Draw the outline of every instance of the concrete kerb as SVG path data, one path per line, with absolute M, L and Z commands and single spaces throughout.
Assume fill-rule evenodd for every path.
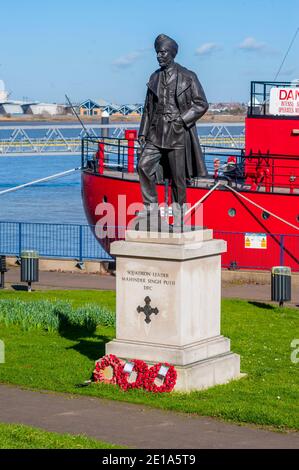
M 51 271 L 68 272 L 87 273 L 106 274 L 112 271 L 111 266 L 113 262 L 105 261 L 97 261 L 85 260 L 80 267 L 77 260 L 63 259 L 40 258 L 39 267 L 41 271 Z M 270 271 L 236 270 L 229 270 L 224 268 L 222 271 L 222 283 L 226 284 L 271 284 L 271 275 Z M 292 286 L 299 286 L 299 273 L 292 273 Z M 7 266 L 16 266 L 17 262 L 17 257 L 7 257 Z
M 222 269 L 222 282 L 229 284 L 271 284 L 271 271 L 263 271 L 241 270 L 234 270 Z M 299 286 L 299 273 L 292 273 L 292 282 L 293 286 Z
M 91 273 L 100 274 L 107 274 L 109 271 L 109 261 L 98 261 L 84 260 L 81 265 L 78 260 L 70 259 L 63 259 L 39 258 L 39 269 L 42 271 L 48 271 L 71 272 Z M 17 264 L 17 257 L 7 257 L 7 266 L 15 267 Z

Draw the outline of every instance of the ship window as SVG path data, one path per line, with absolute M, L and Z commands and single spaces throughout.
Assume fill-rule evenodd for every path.
M 108 201 L 108 199 L 106 195 L 104 195 L 102 201 L 102 202 L 107 203 Z
M 262 217 L 264 220 L 268 220 L 270 216 L 270 214 L 268 212 L 264 211 L 262 213 Z
M 228 215 L 231 217 L 235 217 L 236 213 L 236 209 L 234 208 L 230 208 L 228 211 Z

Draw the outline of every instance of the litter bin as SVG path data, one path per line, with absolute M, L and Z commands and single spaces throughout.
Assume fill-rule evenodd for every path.
M 283 301 L 291 301 L 291 268 L 283 266 L 276 266 L 272 268 L 271 277 L 271 300 L 279 302 L 279 306 L 283 306 Z
M 21 252 L 21 282 L 28 282 L 28 291 L 31 291 L 31 282 L 39 282 L 39 252 L 32 250 L 28 250 Z
M 0 278 L 0 288 L 4 288 L 5 286 L 5 272 L 7 272 L 6 261 L 6 256 L 4 255 L 0 255 L 0 273 L 1 277 Z

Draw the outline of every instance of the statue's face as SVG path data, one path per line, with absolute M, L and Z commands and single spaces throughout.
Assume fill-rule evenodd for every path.
M 166 48 L 162 47 L 157 51 L 157 59 L 160 66 L 161 67 L 166 67 L 171 64 L 174 60 L 170 50 Z

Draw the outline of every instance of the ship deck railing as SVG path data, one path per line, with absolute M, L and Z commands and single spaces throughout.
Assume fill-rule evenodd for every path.
M 187 187 L 209 187 L 217 181 L 222 180 L 233 185 L 238 189 L 246 191 L 253 191 L 276 193 L 286 193 L 299 194 L 299 155 L 273 154 L 257 152 L 246 155 L 244 149 L 235 147 L 202 145 L 203 156 L 208 170 L 208 176 L 204 178 L 193 178 L 187 181 Z M 140 152 L 140 148 L 136 141 L 128 146 L 127 139 L 120 139 L 104 137 L 87 137 L 82 140 L 82 169 L 97 175 L 103 174 L 108 177 L 116 177 L 129 180 L 138 180 L 137 167 Z M 128 148 L 131 148 L 131 165 L 128 160 Z M 218 170 L 214 167 L 218 160 Z M 235 159 L 235 164 L 230 161 Z
M 278 116 L 270 114 L 269 110 L 270 94 L 272 88 L 292 88 L 299 87 L 299 80 L 295 80 L 291 82 L 289 81 L 251 81 L 250 98 L 248 109 L 248 117 L 257 117 L 264 118 L 264 117 L 279 118 L 280 119 L 286 116 Z M 288 116 L 288 118 L 298 120 L 298 116 Z

